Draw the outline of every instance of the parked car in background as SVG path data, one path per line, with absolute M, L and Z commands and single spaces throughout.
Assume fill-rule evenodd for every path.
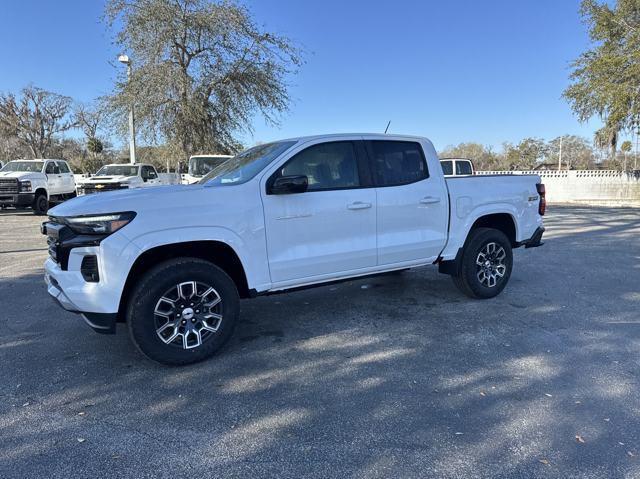
M 442 158 L 440 162 L 445 177 L 458 176 L 466 176 L 475 174 L 475 170 L 472 161 L 468 159 L 458 158 Z
M 149 164 L 110 164 L 102 167 L 94 176 L 78 181 L 77 188 L 78 195 L 82 195 L 115 190 L 148 187 L 164 184 L 163 180 L 161 180 L 155 167 Z
M 46 214 L 50 203 L 63 201 L 72 197 L 76 196 L 76 190 L 74 176 L 67 162 L 63 160 L 49 159 L 38 159 L 34 160 L 18 160 L 8 162 L 0 171 L 0 206 L 31 207 L 35 214 L 41 215 Z
M 182 174 L 182 184 L 192 184 L 198 182 L 205 175 L 228 159 L 232 157 L 231 155 L 195 155 L 190 157 L 188 164 L 188 171 L 186 174 Z
M 474 298 L 490 298 L 499 294 L 509 281 L 513 264 L 512 248 L 539 246 L 544 231 L 542 217 L 545 211 L 544 186 L 537 175 L 501 176 L 464 176 L 445 179 L 435 149 L 425 137 L 366 134 L 305 137 L 258 145 L 225 162 L 193 186 L 179 185 L 86 197 L 55 207 L 42 227 L 51 252 L 44 269 L 49 294 L 65 309 L 82 314 L 94 331 L 114 334 L 117 322 L 126 322 L 134 343 L 150 358 L 166 364 L 186 364 L 201 360 L 218 351 L 233 332 L 240 310 L 239 299 L 420 266 L 438 264 L 440 272 L 451 275 L 460 291 Z

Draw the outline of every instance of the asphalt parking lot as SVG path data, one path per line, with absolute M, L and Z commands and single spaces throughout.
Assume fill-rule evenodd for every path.
M 449 278 L 430 268 L 242 302 L 241 322 L 231 343 L 214 359 L 186 368 L 169 368 L 147 361 L 134 349 L 123 326 L 114 337 L 95 334 L 76 316 L 60 310 L 47 296 L 41 274 L 47 248 L 37 228 L 41 220 L 28 212 L 0 211 L 0 477 L 321 477 L 456 477 L 640 477 L 640 209 L 593 208 L 552 206 L 546 221 L 548 232 L 543 248 L 516 251 L 514 274 L 505 292 L 494 300 L 474 301 L 460 295 Z

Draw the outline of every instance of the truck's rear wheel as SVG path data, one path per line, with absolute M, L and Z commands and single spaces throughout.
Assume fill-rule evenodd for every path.
M 239 297 L 235 284 L 224 271 L 209 262 L 194 258 L 181 258 L 162 263 L 145 274 L 138 283 L 130 298 L 127 310 L 127 319 L 129 331 L 134 344 L 150 359 L 169 365 L 183 365 L 198 362 L 211 356 L 221 348 L 232 335 L 239 313 Z
M 513 261 L 511 243 L 504 233 L 498 230 L 490 228 L 477 228 L 471 232 L 463 250 L 460 267 L 459 274 L 452 276 L 455 285 L 464 293 L 473 298 L 485 299 L 494 297 L 502 291 L 508 282 L 512 271 Z
M 43 193 L 38 193 L 35 198 L 32 207 L 35 215 L 44 215 L 47 213 L 49 205 L 47 195 Z

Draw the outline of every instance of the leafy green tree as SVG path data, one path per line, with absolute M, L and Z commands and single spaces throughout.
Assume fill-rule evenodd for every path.
M 582 0 L 581 13 L 584 23 L 589 27 L 589 33 L 593 46 L 573 62 L 572 83 L 563 93 L 581 122 L 586 121 L 596 115 L 603 121 L 604 126 L 599 135 L 599 142 L 610 147 L 611 159 L 615 158 L 618 134 L 622 130 L 628 130 L 640 120 L 640 40 L 640 0 L 617 0 L 614 6 L 595 0 Z
M 91 137 L 87 139 L 87 150 L 95 156 L 93 157 L 95 157 L 102 152 L 104 148 L 103 144 L 100 139 L 99 139 L 95 137 Z
M 506 166 L 511 170 L 529 170 L 534 168 L 539 162 L 543 161 L 548 152 L 548 147 L 544 140 L 537 138 L 524 138 L 519 144 L 515 146 L 508 143 L 504 143 L 504 153 Z
M 132 60 L 132 74 L 129 82 L 122 76 L 111 99 L 111 107 L 123 121 L 120 130 L 125 135 L 127 113 L 130 105 L 135 104 L 137 129 L 150 143 L 166 142 L 180 149 L 182 158 L 197 152 L 230 152 L 238 146 L 236 138 L 239 131 L 251 129 L 251 123 L 256 113 L 262 114 L 268 122 L 277 122 L 278 116 L 287 110 L 289 103 L 287 78 L 301 65 L 300 51 L 287 38 L 265 31 L 256 24 L 245 7 L 229 1 L 214 2 L 209 0 L 107 0 L 105 18 L 110 26 L 118 28 L 116 42 Z

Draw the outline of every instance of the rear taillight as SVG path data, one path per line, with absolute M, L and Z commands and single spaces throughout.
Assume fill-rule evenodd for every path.
M 546 208 L 546 192 L 545 185 L 539 182 L 536 186 L 538 194 L 539 194 L 539 208 L 538 210 L 540 215 L 542 216 L 545 214 Z

